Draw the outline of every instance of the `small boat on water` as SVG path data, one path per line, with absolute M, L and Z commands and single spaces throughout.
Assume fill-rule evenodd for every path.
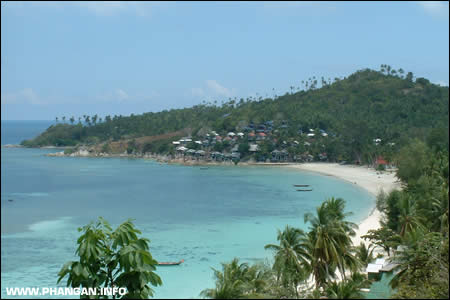
M 302 192 L 308 191 L 312 191 L 312 189 L 298 189 L 295 191 L 304 191 Z
M 184 262 L 184 259 L 183 259 L 178 262 L 158 262 L 158 266 L 168 266 L 179 265 Z
M 207 167 L 200 167 L 201 170 L 205 170 L 209 168 Z
M 311 185 L 307 185 L 297 184 L 298 185 L 294 185 L 294 187 L 308 187 Z

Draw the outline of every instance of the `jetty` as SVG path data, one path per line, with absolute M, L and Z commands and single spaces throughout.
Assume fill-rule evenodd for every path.
M 376 259 L 375 263 L 369 263 L 366 269 L 366 273 L 368 274 L 368 278 L 377 280 L 377 281 L 381 279 L 381 273 L 386 273 L 391 272 L 399 266 L 399 263 L 390 259 L 378 258 L 380 259 Z
M 184 262 L 184 259 L 181 260 L 177 262 L 158 262 L 158 266 L 168 266 L 179 265 Z

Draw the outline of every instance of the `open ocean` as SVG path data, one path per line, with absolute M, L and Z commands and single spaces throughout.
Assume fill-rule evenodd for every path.
M 359 187 L 333 177 L 279 167 L 245 166 L 211 166 L 205 170 L 198 167 L 161 164 L 151 160 L 120 158 L 87 158 L 45 157 L 45 153 L 61 151 L 56 149 L 1 148 L 1 298 L 8 298 L 5 287 L 56 287 L 57 273 L 65 262 L 75 259 L 76 240 L 79 235 L 77 228 L 103 215 L 114 227 L 129 218 L 135 219 L 135 224 L 150 241 L 150 250 L 155 259 L 162 261 L 186 261 L 179 266 L 157 268 L 164 286 L 156 288 L 155 298 L 199 298 L 200 291 L 214 286 L 212 267 L 220 269 L 220 263 L 229 261 L 235 257 L 250 263 L 272 258 L 272 252 L 264 250 L 264 245 L 276 242 L 276 232 L 287 224 L 307 229 L 303 221 L 304 212 L 313 212 L 321 202 L 331 196 L 345 198 L 347 211 L 353 211 L 352 221 L 358 222 L 367 217 L 375 205 L 375 197 Z M 50 121 L 1 121 L 1 145 L 14 144 L 37 135 L 54 122 Z M 310 184 L 313 188 L 312 192 L 297 193 L 292 184 Z M 64 280 L 57 286 L 65 286 Z

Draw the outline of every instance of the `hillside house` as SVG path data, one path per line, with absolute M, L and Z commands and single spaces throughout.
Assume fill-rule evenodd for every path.
M 267 135 L 263 132 L 259 132 L 258 134 L 257 132 L 256 139 L 258 141 L 265 140 Z

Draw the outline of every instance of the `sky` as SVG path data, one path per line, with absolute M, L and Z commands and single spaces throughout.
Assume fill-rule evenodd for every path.
M 289 91 L 291 86 L 300 87 L 300 82 L 313 76 L 329 78 L 344 77 L 364 68 L 379 69 L 382 63 L 409 71 L 417 77 L 424 77 L 437 84 L 449 86 L 449 9 L 448 2 L 256 2 L 87 2 L 15 2 L 1 1 L 1 120 L 53 120 L 57 117 L 91 115 L 127 115 L 176 108 L 189 107 L 204 101 L 222 101 L 237 97 L 281 95 Z

